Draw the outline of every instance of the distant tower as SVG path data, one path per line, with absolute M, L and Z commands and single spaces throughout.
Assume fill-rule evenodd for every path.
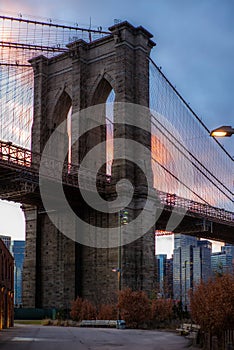
M 23 268 L 25 252 L 25 241 L 19 240 L 14 240 L 12 246 L 12 252 L 14 259 L 14 303 L 17 307 L 18 306 L 22 305 L 22 287 L 23 279 L 22 281 L 23 275 Z
M 187 293 L 189 289 L 193 287 L 193 247 L 197 247 L 197 238 L 189 236 L 182 234 L 175 234 L 174 240 L 173 263 L 173 295 L 175 299 L 182 301 L 182 303 L 187 305 Z
M 225 245 L 221 247 L 221 252 L 225 252 L 227 254 L 232 256 L 232 264 L 234 268 L 234 245 L 231 245 L 226 243 Z
M 198 241 L 197 243 L 197 247 L 193 247 L 193 283 L 194 285 L 198 284 L 202 281 L 207 281 L 211 276 L 211 263 L 212 243 L 209 241 L 206 240 L 202 241 Z
M 211 258 L 211 267 L 213 275 L 218 274 L 222 274 L 226 272 L 233 272 L 232 255 L 229 254 L 225 252 L 227 251 L 222 251 L 220 252 L 216 252 L 212 253 Z
M 164 285 L 166 273 L 166 267 L 167 255 L 165 254 L 158 254 L 157 256 L 156 254 L 157 264 L 157 280 L 159 292 L 161 296 L 164 296 Z

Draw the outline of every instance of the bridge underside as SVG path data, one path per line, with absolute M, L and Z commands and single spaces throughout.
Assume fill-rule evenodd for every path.
M 172 213 L 182 215 L 183 218 L 177 227 L 172 231 L 175 233 L 182 233 L 202 238 L 226 242 L 234 245 L 234 222 L 226 222 L 221 218 L 213 218 L 209 216 L 206 217 L 203 213 L 187 210 L 185 214 L 181 214 L 181 207 L 176 208 L 172 205 L 163 205 L 164 208 L 156 224 L 156 229 L 161 230 L 166 230 L 168 221 Z M 16 169 L 0 167 L 0 195 L 1 199 L 12 201 L 24 204 L 37 206 L 39 210 L 44 210 L 40 197 L 39 184 L 39 178 L 37 174 L 29 171 L 24 171 Z M 79 190 L 80 189 L 70 185 L 64 185 L 64 190 L 71 206 L 75 208 L 80 206 L 84 208 L 86 204 L 83 200 Z M 159 208 L 164 204 L 160 203 Z M 59 200 L 59 198 L 55 198 L 55 200 Z M 99 192 L 103 195 L 102 191 Z

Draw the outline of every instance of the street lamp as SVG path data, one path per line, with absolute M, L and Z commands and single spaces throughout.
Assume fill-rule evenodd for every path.
M 210 132 L 210 136 L 215 137 L 229 137 L 233 135 L 234 133 L 234 128 L 233 128 L 230 126 L 222 126 L 220 127 L 215 129 Z
M 118 292 L 120 292 L 122 288 L 122 236 L 121 238 L 122 234 L 121 226 L 123 225 L 127 225 L 128 223 L 128 211 L 126 210 L 120 210 L 119 214 L 118 215 L 119 235 L 118 250 L 118 267 L 112 269 L 113 272 L 117 272 L 118 280 Z M 119 321 L 120 317 L 120 310 L 119 307 L 117 311 L 118 313 L 117 318 Z
M 187 262 L 189 261 L 185 260 L 184 264 L 186 265 L 184 265 L 185 271 L 185 294 L 184 298 L 185 306 L 185 311 L 187 311 Z

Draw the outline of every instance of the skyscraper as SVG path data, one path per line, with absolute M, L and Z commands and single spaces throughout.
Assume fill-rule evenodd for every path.
M 157 256 L 156 254 L 157 264 L 157 281 L 159 289 L 159 293 L 161 297 L 168 298 L 172 298 L 173 294 L 173 259 L 167 259 L 167 255 L 165 254 L 158 254 Z
M 188 305 L 188 291 L 201 282 L 201 280 L 207 281 L 211 274 L 211 252 L 212 246 L 211 242 L 205 240 L 203 241 L 198 240 L 197 238 L 181 234 L 176 234 L 174 240 L 174 245 L 175 247 L 173 255 L 173 289 L 174 299 L 181 300 L 183 304 L 186 308 Z
M 188 236 L 183 234 L 175 234 L 174 237 L 173 265 L 173 293 L 174 299 L 180 300 L 186 307 L 188 302 L 187 295 L 189 289 L 193 287 L 193 275 L 192 271 L 193 267 L 193 247 L 197 246 L 197 237 Z
M 12 253 L 15 260 L 14 263 L 15 263 L 14 270 L 14 288 L 15 292 L 14 297 L 15 298 L 14 302 L 16 306 L 22 305 L 22 278 L 23 268 L 25 249 L 25 241 L 21 241 L 15 240 L 17 241 L 13 241 L 12 248 Z
M 157 280 L 159 288 L 159 292 L 161 296 L 164 296 L 164 284 L 166 272 L 166 263 L 167 255 L 165 254 L 158 254 L 157 256 L 156 254 L 157 264 Z
M 209 241 L 205 240 L 203 241 L 197 241 L 197 247 L 193 247 L 193 281 L 194 285 L 198 284 L 202 281 L 200 280 L 207 281 L 211 276 L 211 263 L 212 243 Z
M 218 252 L 212 253 L 211 258 L 211 266 L 212 272 L 214 275 L 217 274 L 222 274 L 226 272 L 230 272 L 231 273 L 233 272 L 232 255 L 229 254 L 224 251 L 220 251 L 222 252 Z
M 225 245 L 221 247 L 221 252 L 223 252 L 227 254 L 232 256 L 232 264 L 234 268 L 234 245 L 231 245 L 226 243 Z
M 164 294 L 166 298 L 173 298 L 173 258 L 171 258 L 166 260 L 166 271 L 164 287 Z

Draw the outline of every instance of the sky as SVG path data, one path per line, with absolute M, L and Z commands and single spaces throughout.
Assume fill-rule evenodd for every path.
M 114 19 L 127 20 L 134 25 L 142 25 L 154 35 L 154 41 L 158 44 L 152 51 L 151 56 L 164 73 L 210 130 L 221 125 L 234 125 L 234 104 L 233 100 L 234 72 L 234 23 L 233 19 L 234 11 L 234 0 L 150 0 L 146 1 L 138 0 L 101 0 L 97 1 L 91 0 L 51 0 L 0 0 L 0 13 L 16 16 L 20 13 L 25 17 L 29 16 L 46 20 L 50 18 L 55 22 L 59 20 L 69 21 L 69 23 L 89 26 L 90 20 L 92 24 L 106 28 L 114 24 Z M 0 232 L 20 239 L 24 237 L 24 226 L 18 210 L 14 209 L 12 202 L 5 205 L 0 204 Z M 234 156 L 234 137 L 220 140 L 232 156 Z M 171 244 L 162 243 L 163 249 L 172 245 L 172 241 L 169 237 Z

